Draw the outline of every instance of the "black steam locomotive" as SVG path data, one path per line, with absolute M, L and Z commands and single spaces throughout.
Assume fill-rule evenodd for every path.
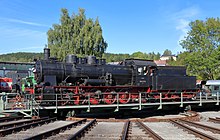
M 50 58 L 50 50 L 47 48 L 44 49 L 44 60 L 37 60 L 35 66 L 35 79 L 39 85 L 35 89 L 36 96 L 42 100 L 51 100 L 55 99 L 55 94 L 59 95 L 59 99 L 63 101 L 60 105 L 73 104 L 83 104 L 89 101 L 93 104 L 114 104 L 117 97 L 120 103 L 129 103 L 139 101 L 139 93 L 141 93 L 143 97 L 141 102 L 146 102 L 150 100 L 155 100 L 159 98 L 159 93 L 163 93 L 163 98 L 172 100 L 180 98 L 180 92 L 184 92 L 184 97 L 189 99 L 193 97 L 196 89 L 196 77 L 192 76 L 187 76 L 185 67 L 179 66 L 157 66 L 153 61 L 137 59 L 127 59 L 117 65 L 113 64 L 106 64 L 105 59 L 98 59 L 94 56 L 89 56 L 86 58 L 78 58 L 74 55 L 67 55 L 65 62 L 59 62 L 54 58 Z

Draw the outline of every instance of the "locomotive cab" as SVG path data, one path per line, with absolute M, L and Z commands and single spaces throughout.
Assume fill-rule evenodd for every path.
M 147 65 L 149 66 L 137 66 L 137 72 L 136 81 L 136 85 L 141 86 L 146 86 L 151 87 L 152 85 L 152 80 L 153 80 L 152 78 L 155 72 L 156 68 L 155 66 L 151 66 Z
M 127 65 L 131 65 L 133 68 L 132 77 L 133 79 L 133 83 L 131 84 L 138 86 L 151 87 L 152 85 L 152 76 L 155 71 L 156 67 L 156 64 L 151 60 L 134 59 L 126 59 L 125 62 Z

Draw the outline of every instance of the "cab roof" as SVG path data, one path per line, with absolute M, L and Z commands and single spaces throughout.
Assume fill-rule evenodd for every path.
M 130 65 L 145 66 L 157 66 L 156 63 L 155 64 L 152 60 L 148 60 L 136 59 L 125 59 L 125 61 L 123 61 L 127 64 L 125 65 Z
M 206 83 L 206 85 L 220 85 L 220 80 L 208 80 Z

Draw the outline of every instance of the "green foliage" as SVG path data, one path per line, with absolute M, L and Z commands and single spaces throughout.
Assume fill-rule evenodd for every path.
M 172 51 L 167 49 L 166 49 L 163 54 L 164 55 L 172 55 Z
M 31 53 L 20 52 L 16 53 L 12 53 L 0 55 L 0 61 L 7 62 L 33 62 L 34 59 L 43 59 L 43 53 Z
M 105 58 L 107 62 L 119 62 L 124 60 L 125 59 L 130 58 L 130 55 L 128 54 L 119 54 L 105 53 L 103 56 L 104 60 Z
M 172 66 L 185 66 L 184 58 L 186 57 L 185 54 L 187 53 L 181 53 L 177 55 L 177 57 L 176 62 L 171 56 L 171 59 L 167 61 L 168 64 Z
M 180 55 L 182 55 L 186 58 L 184 58 L 184 62 L 188 67 L 189 74 L 196 75 L 201 79 L 205 80 L 212 79 L 216 79 L 220 78 L 220 22 L 219 18 L 209 18 L 205 20 L 207 21 L 197 20 L 195 21 L 190 23 L 190 28 L 192 29 L 188 32 L 188 36 L 181 43 L 182 47 L 187 51 Z
M 105 53 L 103 56 L 103 58 L 105 58 L 107 62 L 117 62 L 125 60 L 123 59 L 132 58 L 140 59 L 151 60 L 159 60 L 160 56 L 161 56 L 160 53 L 155 54 L 154 52 L 150 53 L 146 54 L 148 53 L 138 52 L 134 52 L 134 53 L 130 55 L 131 54 L 119 54 Z
M 144 53 L 140 52 L 134 52 L 131 56 L 134 58 L 138 59 L 143 58 L 147 57 L 146 56 Z
M 15 62 L 33 62 L 34 59 L 43 59 L 43 53 L 30 53 L 21 52 L 17 53 L 13 53 L 0 55 L 0 61 Z M 107 62 L 119 62 L 129 58 L 134 58 L 135 54 L 138 54 L 136 53 L 131 54 L 133 55 L 127 54 L 118 54 L 108 53 L 104 53 L 103 56 L 104 60 L 105 58 Z M 141 57 L 139 56 L 135 57 L 140 59 L 155 60 L 159 60 L 157 59 L 149 59 L 152 58 L 160 58 L 160 54 L 158 52 L 157 54 L 151 53 L 148 54 L 140 52 L 140 54 L 145 54 L 146 56 Z
M 107 47 L 107 44 L 102 35 L 102 29 L 98 19 L 97 17 L 95 21 L 94 22 L 91 18 L 87 19 L 86 18 L 84 9 L 79 9 L 79 14 L 75 16 L 74 12 L 71 17 L 70 17 L 67 9 L 61 9 L 61 13 L 60 24 L 54 24 L 52 28 L 49 29 L 47 33 L 48 37 L 48 46 L 51 50 L 51 55 L 54 56 L 58 57 L 59 59 L 63 60 L 67 54 L 75 54 L 79 56 L 92 55 L 99 56 L 97 57 L 102 57 L 102 56 L 105 51 Z
M 155 54 L 154 52 L 150 53 L 146 54 L 148 53 L 144 53 L 139 51 L 140 52 L 135 52 L 129 57 L 139 59 L 154 60 L 159 60 L 161 55 L 160 54 L 160 53 Z

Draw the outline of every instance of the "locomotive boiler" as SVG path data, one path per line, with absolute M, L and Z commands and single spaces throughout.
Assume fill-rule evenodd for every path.
M 74 55 L 68 55 L 64 62 L 57 61 L 55 58 L 50 58 L 50 49 L 46 48 L 44 50 L 44 60 L 40 60 L 36 61 L 34 73 L 35 73 L 35 79 L 39 85 L 35 88 L 36 98 L 50 100 L 55 99 L 55 94 L 59 95 L 58 99 L 62 100 L 61 105 L 72 104 L 77 105 L 87 103 L 89 99 L 90 104 L 114 104 L 117 98 L 121 104 L 136 102 L 139 100 L 139 92 L 143 97 L 142 102 L 157 100 L 159 97 L 159 93 L 163 93 L 163 99 L 180 99 L 180 92 L 184 92 L 184 97 L 189 99 L 193 97 L 196 89 L 196 77 L 186 75 L 186 68 L 181 66 L 157 66 L 152 60 L 132 59 L 127 59 L 117 64 L 107 64 L 104 59 L 98 59 L 94 56 L 89 56 L 86 58 L 78 58 Z

